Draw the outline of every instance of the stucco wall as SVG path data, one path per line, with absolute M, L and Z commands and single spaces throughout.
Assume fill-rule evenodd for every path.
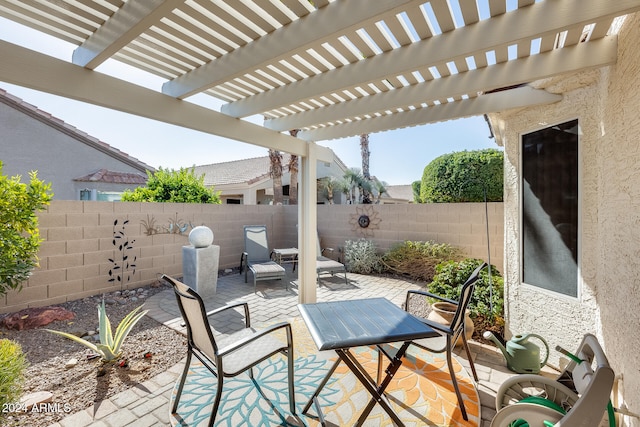
M 25 284 L 21 292 L 11 292 L 0 298 L 0 313 L 16 311 L 24 307 L 48 305 L 120 289 L 120 282 L 108 282 L 108 273 L 115 265 L 108 259 L 120 260 L 122 255 L 113 242 L 114 231 L 125 235 L 117 243 L 129 241 L 131 248 L 125 252 L 131 263 L 135 256 L 136 269 L 130 281 L 124 280 L 123 288 L 133 288 L 153 282 L 161 274 L 182 275 L 182 247 L 188 244 L 189 225 L 207 225 L 214 233 L 214 244 L 220 246 L 220 269 L 238 267 L 243 249 L 243 226 L 250 224 L 267 224 L 270 247 L 297 247 L 297 206 L 235 205 L 212 205 L 148 203 L 58 201 L 54 200 L 45 212 L 39 213 L 41 235 L 44 240 L 39 253 L 40 266 Z M 370 205 L 371 214 L 380 219 L 379 228 L 373 230 L 373 239 L 381 251 L 402 240 L 433 240 L 455 244 L 471 256 L 487 259 L 485 204 L 438 205 Z M 346 239 L 356 239 L 360 236 L 349 222 L 363 205 L 334 206 L 318 206 L 318 228 L 323 246 L 343 247 Z M 500 271 L 502 264 L 502 203 L 492 203 L 488 205 L 492 262 Z M 171 231 L 177 228 L 171 223 L 188 227 L 182 235 Z M 157 231 L 149 236 L 148 228 L 153 228 Z
M 145 172 L 81 142 L 69 133 L 58 130 L 36 118 L 0 101 L 0 128 L 2 132 L 0 147 L 0 159 L 3 163 L 3 173 L 9 176 L 22 175 L 22 182 L 28 182 L 28 173 L 33 170 L 38 171 L 38 179 L 51 183 L 55 200 L 78 200 L 78 191 L 85 188 L 95 189 L 101 191 L 113 191 L 120 192 L 128 188 L 135 188 L 135 185 L 94 182 L 77 182 L 72 180 L 104 168 L 112 171 L 137 173 L 144 176 Z
M 636 15 L 628 17 L 619 35 L 617 65 L 535 83 L 551 92 L 563 93 L 564 99 L 556 104 L 490 115 L 497 140 L 505 146 L 505 274 L 507 326 L 511 333 L 534 332 L 545 336 L 552 348 L 559 344 L 569 349 L 575 349 L 584 333 L 591 332 L 598 336 L 616 373 L 623 376 L 616 389 L 614 405 L 626 404 L 632 412 L 640 413 L 640 332 L 640 286 L 638 282 L 640 242 L 639 216 L 640 176 L 637 171 L 640 160 L 638 137 L 640 128 L 640 18 Z M 521 284 L 519 280 L 520 263 L 519 184 L 520 135 L 541 128 L 544 123 L 549 125 L 579 118 L 580 129 L 580 218 L 581 222 L 579 298 L 570 298 Z M 640 425 L 636 418 L 625 417 L 624 425 Z M 552 350 L 551 363 L 559 363 L 559 354 Z

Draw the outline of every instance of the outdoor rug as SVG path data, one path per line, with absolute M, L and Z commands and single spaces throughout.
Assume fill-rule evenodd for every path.
M 290 413 L 287 386 L 286 357 L 277 355 L 254 368 L 254 380 L 246 374 L 224 380 L 222 398 L 215 425 L 228 427 L 315 426 L 320 425 L 314 405 L 304 416 L 302 410 L 337 357 L 334 351 L 318 351 L 303 321 L 298 319 L 291 322 L 294 336 L 296 415 Z M 456 376 L 466 404 L 469 421 L 463 420 L 449 375 L 445 358 L 411 346 L 386 392 L 392 406 L 406 426 L 478 426 L 480 418 L 479 398 L 472 379 L 465 369 L 454 359 Z M 353 426 L 371 396 L 342 362 L 318 397 L 328 426 Z M 183 391 L 177 413 L 170 415 L 172 426 L 206 426 L 211 415 L 217 379 L 194 357 Z M 372 377 L 376 378 L 377 352 L 368 346 L 351 349 Z M 364 426 L 392 426 L 392 421 L 380 406 L 376 404 Z M 178 384 L 173 389 L 171 406 L 175 397 Z

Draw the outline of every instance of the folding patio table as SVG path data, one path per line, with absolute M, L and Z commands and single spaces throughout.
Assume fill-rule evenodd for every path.
M 324 417 L 319 403 L 318 396 L 339 364 L 343 361 L 372 396 L 355 425 L 361 426 L 377 402 L 398 426 L 404 426 L 386 399 L 384 391 L 401 365 L 402 359 L 411 341 L 424 338 L 437 337 L 438 333 L 414 316 L 408 313 L 385 298 L 373 298 L 308 304 L 299 304 L 298 308 L 306 324 L 315 343 L 319 350 L 334 350 L 338 357 L 303 410 L 304 415 L 314 403 L 321 423 L 325 425 Z M 373 380 L 350 350 L 352 347 L 376 345 L 390 362 L 385 371 L 386 375 L 379 384 Z M 395 354 L 390 354 L 379 345 L 394 342 L 404 342 Z

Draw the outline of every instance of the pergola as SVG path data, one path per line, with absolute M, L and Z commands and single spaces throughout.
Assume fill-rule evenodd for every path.
M 0 80 L 10 83 L 216 135 L 298 155 L 301 159 L 299 200 L 300 302 L 316 301 L 316 160 L 331 161 L 329 151 L 316 142 L 559 101 L 562 96 L 532 87 L 529 83 L 559 74 L 615 64 L 617 52 L 616 18 L 640 10 L 640 0 L 311 0 L 0 0 L 0 15 L 78 46 L 67 62 L 0 40 Z M 93 70 L 110 58 L 164 78 L 161 90 L 155 91 Z M 224 102 L 219 112 L 189 102 L 189 97 L 202 93 Z M 263 127 L 244 119 L 257 114 L 264 117 Z M 297 137 L 289 136 L 287 131 L 298 129 Z

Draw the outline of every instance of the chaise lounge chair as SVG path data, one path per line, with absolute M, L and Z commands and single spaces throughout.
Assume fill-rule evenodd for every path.
M 240 268 L 240 275 L 244 271 L 246 284 L 248 280 L 248 269 L 253 273 L 254 293 L 257 286 L 256 282 L 262 280 L 268 280 L 281 279 L 285 278 L 286 272 L 284 268 L 276 262 L 271 260 L 271 253 L 268 247 L 267 229 L 265 225 L 250 225 L 244 227 L 244 251 L 241 257 Z M 288 281 L 285 288 L 288 290 Z

